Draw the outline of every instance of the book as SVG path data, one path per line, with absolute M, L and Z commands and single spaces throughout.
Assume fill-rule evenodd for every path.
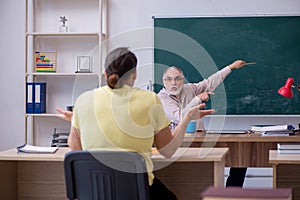
M 23 145 L 22 145 L 18 147 L 17 148 L 18 152 L 27 153 L 55 153 L 57 151 L 58 147 L 48 147 L 40 146 L 36 146 L 25 144 Z
M 264 127 L 275 126 L 273 125 L 268 125 L 259 124 L 255 125 L 251 125 L 250 130 L 256 132 L 261 132 L 262 128 Z
M 265 131 L 260 134 L 263 136 L 286 136 L 292 135 L 296 134 L 292 131 L 294 130 L 283 130 L 281 131 Z
M 250 188 L 228 187 L 216 187 L 210 186 L 201 193 L 202 200 L 272 200 L 292 200 L 292 189 L 290 188 L 279 188 L 273 189 L 275 188 Z
M 34 113 L 34 86 L 32 82 L 27 82 L 26 85 L 26 113 Z
M 34 103 L 34 113 L 45 113 L 46 111 L 46 83 L 38 82 L 34 82 L 34 96 L 35 94 Z
M 300 143 L 277 143 L 277 149 L 294 150 L 300 150 Z
M 283 124 L 285 125 L 252 125 L 250 130 L 255 132 L 259 132 L 274 131 L 279 131 L 290 130 L 294 130 L 294 127 L 293 126 L 288 124 Z
M 26 113 L 45 113 L 46 111 L 46 83 L 44 82 L 27 82 L 26 85 Z
M 277 152 L 280 154 L 300 154 L 300 149 L 277 149 Z
M 300 154 L 300 143 L 277 143 L 277 152 L 280 154 Z

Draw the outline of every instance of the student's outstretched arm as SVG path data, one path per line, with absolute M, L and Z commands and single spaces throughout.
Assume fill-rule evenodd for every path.
M 181 145 L 182 141 L 183 141 L 186 129 L 187 126 L 190 120 L 196 120 L 201 118 L 207 115 L 214 113 L 215 111 L 214 109 L 204 110 L 200 110 L 205 107 L 205 104 L 200 104 L 200 105 L 193 107 L 184 115 L 182 119 L 178 125 L 175 129 L 173 133 L 170 131 L 169 127 L 167 127 L 161 130 L 155 134 L 154 142 L 156 147 L 160 153 L 161 154 L 166 157 L 171 157 Z
M 73 114 L 73 112 L 61 109 L 62 108 L 57 108 L 57 112 L 62 113 L 56 116 L 58 116 L 58 117 L 67 121 L 71 121 Z

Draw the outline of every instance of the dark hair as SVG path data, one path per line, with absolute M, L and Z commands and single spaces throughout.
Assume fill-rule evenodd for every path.
M 125 47 L 121 47 L 115 49 L 108 54 L 105 61 L 105 70 L 107 78 L 107 83 L 109 87 L 113 89 L 122 87 L 124 78 L 126 78 L 129 73 L 127 72 L 132 72 L 132 69 L 135 69 L 137 65 L 137 59 L 135 55 L 135 54 L 128 50 L 129 49 Z

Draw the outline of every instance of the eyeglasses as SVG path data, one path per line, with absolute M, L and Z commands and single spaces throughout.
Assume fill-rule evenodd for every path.
M 163 81 L 170 82 L 173 80 L 176 82 L 178 82 L 182 80 L 183 80 L 183 78 L 178 76 L 174 78 L 168 77 L 163 79 L 165 80 Z

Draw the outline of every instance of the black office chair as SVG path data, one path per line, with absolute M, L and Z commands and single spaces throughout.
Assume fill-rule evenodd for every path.
M 108 151 L 70 151 L 65 156 L 64 162 L 65 178 L 67 195 L 67 199 L 91 200 L 149 200 L 149 191 L 148 178 L 145 161 L 143 157 L 140 154 L 132 152 Z

